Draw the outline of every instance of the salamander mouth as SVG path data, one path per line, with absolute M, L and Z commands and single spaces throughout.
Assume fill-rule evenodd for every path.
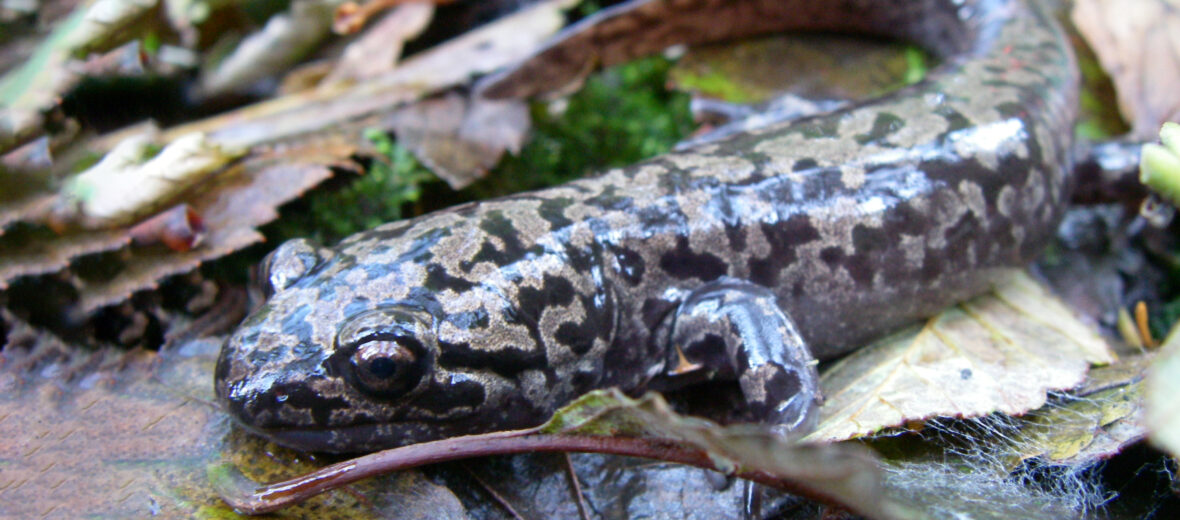
M 238 425 L 281 446 L 304 452 L 337 453 L 352 453 L 371 452 L 433 440 L 446 436 L 422 423 L 365 424 L 328 428 L 260 428 L 238 421 Z

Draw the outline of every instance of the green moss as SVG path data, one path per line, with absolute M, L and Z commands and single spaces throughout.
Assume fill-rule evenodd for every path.
M 1082 79 L 1079 103 L 1080 107 L 1079 119 L 1074 131 L 1079 137 L 1092 140 L 1103 140 L 1126 133 L 1130 129 L 1120 116 L 1113 83 L 1091 50 L 1079 41 L 1075 48 Z
M 416 160 L 410 152 L 394 142 L 382 131 L 371 129 L 364 134 L 379 153 L 365 174 L 340 189 L 319 191 L 294 206 L 292 211 L 284 211 L 282 219 L 266 231 L 268 236 L 277 236 L 283 239 L 305 236 L 313 238 L 327 244 L 333 243 L 353 233 L 407 216 L 407 207 L 420 199 L 424 183 L 437 182 L 436 177 Z
M 664 87 L 671 62 L 659 57 L 643 59 L 607 70 L 590 78 L 582 89 L 569 98 L 562 113 L 553 113 L 554 104 L 536 102 L 532 107 L 534 134 L 518 156 L 507 156 L 485 179 L 458 193 L 452 192 L 408 152 L 377 130 L 366 135 L 382 155 L 364 175 L 341 186 L 337 181 L 285 207 L 280 220 L 264 229 L 270 243 L 266 249 L 293 237 L 311 237 L 329 245 L 353 233 L 387 222 L 417 215 L 467 201 L 484 199 L 558 184 L 613 166 L 626 165 L 667 151 L 694 128 L 687 94 L 668 92 Z
M 664 87 L 671 61 L 658 57 L 651 57 L 609 69 L 590 78 L 581 90 L 569 98 L 565 110 L 558 114 L 551 113 L 552 104 L 536 103 L 532 108 L 534 135 L 518 156 L 507 157 L 488 177 L 463 191 L 464 198 L 475 200 L 558 184 L 615 166 L 625 165 L 666 152 L 693 129 L 688 94 L 667 91 Z

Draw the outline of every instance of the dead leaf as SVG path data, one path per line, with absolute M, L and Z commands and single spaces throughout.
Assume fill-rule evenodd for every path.
M 348 45 L 340 59 L 336 63 L 332 70 L 323 81 L 323 85 L 360 82 L 387 73 L 394 68 L 401 56 L 401 52 L 405 42 L 417 37 L 427 26 L 433 17 L 434 5 L 430 3 L 412 2 L 400 6 L 389 12 L 378 22 L 371 27 L 357 40 Z
M 457 191 L 485 175 L 489 169 L 496 165 L 505 151 L 518 152 L 526 137 L 530 124 L 527 104 L 519 100 L 493 101 L 476 96 L 469 98 L 461 94 L 452 92 L 441 97 L 412 104 L 397 110 L 384 122 L 396 132 L 399 143 L 414 153 L 416 158 Z
M 480 27 L 406 60 L 389 73 L 353 86 L 321 89 L 298 93 L 262 102 L 212 118 L 171 128 L 163 133 L 166 140 L 195 131 L 206 132 L 210 138 L 223 145 L 248 147 L 277 142 L 299 135 L 323 131 L 373 115 L 386 113 L 393 108 L 466 82 L 473 77 L 514 63 L 526 57 L 564 24 L 563 12 L 575 0 L 547 0 Z
M 136 291 L 154 287 L 157 282 L 165 277 L 189 271 L 205 261 L 223 256 L 265 239 L 255 228 L 278 217 L 276 208 L 331 176 L 332 172 L 329 166 L 340 161 L 331 153 L 317 159 L 311 154 L 324 152 L 311 149 L 290 149 L 280 158 L 275 155 L 259 158 L 233 167 L 227 172 L 219 176 L 215 185 L 189 203 L 193 210 L 204 217 L 206 233 L 202 246 L 182 253 L 161 247 L 151 248 L 135 248 L 129 251 L 122 270 L 113 278 L 99 282 L 81 284 L 80 297 L 74 312 L 86 315 L 104 306 L 120 302 Z
M 18 234 L 10 232 L 0 239 L 0 250 L 5 251 L 0 257 L 0 289 L 6 289 L 11 282 L 20 277 L 52 273 L 65 269 L 71 260 L 80 256 L 96 253 L 117 250 L 130 244 L 130 238 L 119 231 L 100 231 L 72 233 L 60 236 L 41 230 Z
M 1152 443 L 1166 451 L 1174 457 L 1180 457 L 1180 399 L 1176 398 L 1180 395 L 1180 333 L 1177 333 L 1178 328 L 1174 327 L 1159 350 L 1158 354 L 1150 369 L 1145 386 L 1145 397 L 1146 405 L 1145 420 L 1150 433 Z
M 1110 363 L 1116 359 L 1103 339 L 1076 318 L 1045 289 L 1022 273 L 1015 273 L 996 285 L 992 292 L 957 305 L 922 325 L 888 337 L 839 361 L 822 375 L 821 387 L 825 396 L 819 427 L 807 438 L 815 440 L 841 440 L 872 433 L 880 429 L 936 416 L 975 417 L 995 412 L 1017 415 L 1044 405 L 1047 391 L 1070 388 L 1082 383 L 1089 365 Z
M 39 172 L 10 171 L 0 165 L 0 236 L 4 235 L 7 228 L 20 221 L 37 220 L 44 218 L 48 213 L 55 196 L 49 190 L 47 177 Z
M 274 208 L 265 205 L 285 202 L 330 175 L 329 166 L 347 164 L 359 145 L 361 129 L 376 124 L 377 119 L 399 105 L 467 81 L 470 77 L 498 68 L 527 55 L 564 23 L 562 12 L 573 0 L 549 0 L 487 25 L 420 54 L 385 75 L 345 89 L 338 88 L 310 91 L 265 102 L 220 116 L 162 131 L 160 142 L 170 142 L 192 132 L 205 132 L 208 142 L 224 149 L 251 149 L 244 162 L 257 169 L 264 163 L 297 172 L 294 179 L 268 181 L 289 186 L 288 195 L 259 197 L 257 205 L 247 208 L 237 207 L 232 211 L 244 211 L 241 226 L 232 227 L 216 211 L 190 199 L 185 199 L 206 221 L 208 232 L 203 246 L 171 257 L 162 249 L 147 248 L 125 253 L 126 266 L 136 268 L 99 283 L 74 279 L 82 298 L 72 312 L 90 312 L 128 296 L 135 291 L 154 287 L 159 278 L 194 268 L 202 262 L 262 240 L 252 227 L 275 218 Z M 122 233 L 96 232 L 37 237 L 35 241 L 19 241 L 11 236 L 0 239 L 5 255 L 0 258 L 0 288 L 16 278 L 60 271 L 79 255 L 123 249 L 129 241 Z M 17 201 L 0 201 L 0 214 L 6 226 L 18 221 L 37 221 L 42 215 L 25 212 L 43 207 L 45 194 L 33 193 Z M 107 149 L 143 128 L 137 128 L 100 137 L 90 144 L 97 149 Z M 231 190 L 236 188 L 195 186 L 193 191 Z
M 329 36 L 333 12 L 337 3 L 329 0 L 297 0 L 291 3 L 289 12 L 272 16 L 261 31 L 248 36 L 227 56 L 218 63 L 202 68 L 198 91 L 201 96 L 210 97 L 238 91 L 262 79 L 280 75 Z
M 116 48 L 126 43 L 134 37 L 133 28 L 146 22 L 158 4 L 160 0 L 97 0 L 85 8 L 85 15 L 76 29 L 71 31 L 64 43 L 70 54 L 80 59 L 93 52 L 102 52 Z
M 282 474 L 314 466 L 309 457 L 282 450 L 232 428 L 224 414 L 213 404 L 212 373 L 221 339 L 201 338 L 158 353 L 139 351 L 125 353 L 106 350 L 91 353 L 70 346 L 5 314 L 0 320 L 12 326 L 0 355 L 0 439 L 0 494 L 0 516 L 7 518 L 155 518 L 234 517 L 207 484 L 205 468 L 225 455 L 257 474 Z M 284 518 L 321 518 L 325 515 L 351 515 L 367 518 L 467 519 L 463 506 L 450 491 L 413 471 L 356 485 L 352 492 L 329 493 L 305 506 L 284 511 Z
M 90 229 L 108 228 L 132 223 L 176 202 L 177 197 L 244 153 L 244 149 L 230 149 L 209 141 L 202 133 L 191 133 L 170 141 L 155 157 L 146 157 L 153 135 L 142 134 L 128 138 L 116 145 L 99 163 L 68 180 L 61 192 L 54 216 L 58 230 L 71 222 Z
M 1175 3 L 1167 0 L 1078 0 L 1074 5 L 1071 17 L 1078 29 L 1086 38 L 1103 66 L 1115 84 L 1121 112 L 1132 124 L 1132 136 L 1141 139 L 1152 139 L 1163 122 L 1180 119 L 1180 96 L 1175 86 L 1180 83 L 1180 19 Z
M 210 259 L 217 258 L 264 239 L 254 228 L 277 218 L 277 206 L 293 199 L 332 175 L 332 167 L 355 168 L 348 159 L 357 150 L 346 139 L 326 139 L 276 147 L 233 166 L 202 186 L 199 193 L 188 199 L 189 206 L 204 219 L 206 234 L 201 246 L 185 252 L 177 252 L 160 246 L 127 249 L 123 256 L 124 268 L 116 276 L 99 282 L 74 281 L 79 290 L 79 300 L 71 311 L 75 316 L 88 314 L 104 306 L 119 302 L 137 291 L 152 288 L 164 277 L 188 271 Z M 10 233 L 0 239 L 0 248 L 6 252 L 0 258 L 0 289 L 18 277 L 57 272 L 66 268 L 72 259 L 88 254 L 122 249 L 130 245 L 131 237 L 126 230 L 80 231 L 57 235 L 34 229 L 20 235 Z
M 1037 456 L 1053 464 L 1081 466 L 1116 455 L 1125 447 L 1146 437 L 1143 409 L 1143 373 L 1151 357 L 1141 355 L 1110 366 L 1094 368 L 1081 388 L 1060 397 L 1054 402 L 1023 417 L 1020 436 L 1015 436 L 1012 449 L 1019 455 L 1015 459 L 1022 460 Z
M 60 95 L 77 81 L 78 77 L 65 66 L 70 50 L 69 36 L 82 22 L 86 11 L 85 7 L 78 7 L 70 16 L 59 22 L 52 33 L 40 43 L 36 51 L 22 64 L 0 77 L 0 153 L 6 152 L 34 139 L 41 134 L 46 114 L 58 106 Z
M 188 205 L 182 203 L 134 226 L 127 231 L 136 246 L 144 246 L 160 243 L 175 251 L 184 252 L 200 245 L 204 237 L 205 229 L 203 219 Z

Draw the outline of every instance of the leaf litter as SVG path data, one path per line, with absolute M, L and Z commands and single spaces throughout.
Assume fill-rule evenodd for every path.
M 363 128 L 382 128 L 381 115 L 432 93 L 459 85 L 471 77 L 522 58 L 561 25 L 561 13 L 571 2 L 550 0 L 460 36 L 362 83 L 343 82 L 266 101 L 215 117 L 161 131 L 153 142 L 169 150 L 176 143 L 200 134 L 212 150 L 233 150 L 220 163 L 199 169 L 190 183 L 164 183 L 174 188 L 132 204 L 123 196 L 92 197 L 103 192 L 86 186 L 113 186 L 112 182 L 88 182 L 87 176 L 75 177 L 55 199 L 60 223 L 82 221 L 93 227 L 110 227 L 93 232 L 70 230 L 58 236 L 0 237 L 0 288 L 19 278 L 59 272 L 80 256 L 120 250 L 126 267 L 115 279 L 94 283 L 72 277 L 81 295 L 71 314 L 84 316 L 104 306 L 122 301 L 136 291 L 153 288 L 161 278 L 190 270 L 205 261 L 223 256 L 263 239 L 254 228 L 275 218 L 274 208 L 330 177 L 333 168 L 358 169 L 351 157 L 366 150 L 361 138 Z M 528 125 L 520 104 L 472 104 L 447 131 L 415 132 L 407 122 L 400 125 L 423 157 L 439 165 L 439 172 L 460 187 L 483 175 L 506 149 L 517 150 Z M 205 236 L 196 247 L 180 253 L 162 248 L 127 248 L 131 242 L 121 227 L 183 201 L 206 223 Z M 0 215 L 6 228 L 22 222 L 49 222 L 50 194 L 33 193 L 12 201 L 0 201 Z M 92 141 L 101 150 L 132 137 L 132 132 L 116 132 Z M 152 168 L 149 162 L 141 168 L 174 174 L 175 168 Z M 235 190 L 252 190 L 262 187 L 262 195 L 236 194 Z M 209 171 L 243 153 L 237 164 Z M 126 181 L 126 168 L 117 170 L 120 181 Z M 101 201 L 118 201 L 114 206 L 98 206 Z M 507 135 L 498 132 L 509 127 L 517 129 Z M 0 170 L 0 178 L 14 175 Z
M 993 293 L 972 299 L 948 310 L 920 326 L 894 335 L 845 357 L 824 372 L 820 383 L 825 395 L 819 426 L 809 439 L 834 441 L 847 439 L 934 416 L 976 417 L 998 412 L 1015 416 L 1044 405 L 1049 391 L 1069 389 L 1082 383 L 1090 364 L 1109 364 L 1116 360 L 1103 338 L 1073 317 L 1072 312 L 1026 275 L 1017 273 L 997 284 Z

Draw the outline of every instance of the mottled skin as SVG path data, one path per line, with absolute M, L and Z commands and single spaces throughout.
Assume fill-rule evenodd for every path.
M 738 379 L 752 414 L 789 429 L 808 426 L 818 398 L 811 354 L 824 360 L 986 289 L 998 268 L 1022 265 L 1041 249 L 1060 217 L 1068 193 L 1076 85 L 1073 59 L 1054 21 L 1017 0 L 872 2 L 738 1 L 671 1 L 682 16 L 656 19 L 654 1 L 630 11 L 605 13 L 612 22 L 568 36 L 514 75 L 494 79 L 484 89 L 490 95 L 535 93 L 528 77 L 562 78 L 586 69 L 587 62 L 611 63 L 665 47 L 671 40 L 705 40 L 788 29 L 838 29 L 910 39 L 940 54 L 945 64 L 921 84 L 859 106 L 766 129 L 549 189 L 444 210 L 356 235 L 328 251 L 303 240 L 283 245 L 268 264 L 275 293 L 226 343 L 216 371 L 216 390 L 234 416 L 248 427 L 286 445 L 308 450 L 363 451 L 471 433 L 536 425 L 569 400 L 594 388 L 664 389 L 708 377 Z M 648 40 L 633 39 L 638 26 Z

